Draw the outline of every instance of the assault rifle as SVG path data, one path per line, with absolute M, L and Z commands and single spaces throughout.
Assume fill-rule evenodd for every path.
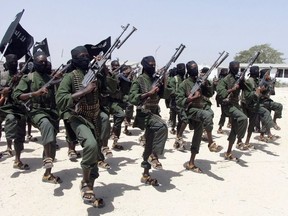
M 276 76 L 277 74 L 277 68 L 275 68 L 270 67 L 269 71 L 268 69 L 267 71 L 263 76 L 259 83 L 259 87 L 262 87 L 264 85 L 266 86 L 264 87 L 271 86 L 272 82 L 272 80 L 267 80 L 268 75 L 270 75 L 272 70 L 274 69 L 274 70 L 276 69 L 275 74 Z
M 50 80 L 41 87 L 42 88 L 48 88 L 52 86 L 61 82 L 64 73 L 65 73 L 70 69 L 71 65 L 71 63 L 64 65 L 62 64 L 54 73 L 54 74 Z M 29 111 L 32 109 L 30 108 L 31 102 L 31 98 L 24 103 L 22 103 L 28 112 Z
M 275 95 L 275 90 L 276 78 L 278 75 L 279 70 L 276 68 L 277 70 L 275 73 L 274 77 L 271 81 L 271 84 L 270 95 Z
M 31 58 L 31 55 L 30 57 L 25 63 L 21 70 L 14 75 L 9 82 L 8 81 L 7 88 L 8 86 L 10 90 L 9 90 L 10 92 L 12 88 L 16 86 L 21 78 L 24 74 L 24 71 L 28 68 L 26 68 Z M 5 97 L 2 95 L 1 94 L 0 101 L 0 106 L 5 105 L 7 101 L 7 97 Z
M 91 82 L 96 80 L 97 78 L 97 74 L 103 69 L 105 64 L 108 59 L 110 59 L 112 53 L 116 48 L 119 49 L 124 43 L 137 29 L 134 26 L 131 32 L 126 36 L 123 41 L 120 41 L 120 39 L 124 33 L 128 28 L 130 24 L 129 23 L 124 27 L 125 26 L 121 26 L 123 30 L 119 37 L 118 37 L 114 43 L 109 49 L 101 58 L 100 60 L 96 60 L 96 58 L 93 59 L 89 64 L 89 68 L 87 73 L 84 77 L 82 84 L 84 88 Z
M 171 58 L 168 63 L 157 72 L 155 73 L 155 77 L 157 77 L 157 78 L 154 82 L 153 81 L 152 88 L 156 86 L 160 86 L 162 83 L 165 77 L 168 70 L 172 63 L 175 63 L 178 58 L 183 51 L 186 46 L 182 44 L 180 44 L 180 45 L 177 49 L 176 47 L 176 51 Z
M 221 64 L 229 55 L 229 53 L 224 51 L 223 51 L 217 59 L 209 69 L 203 76 L 198 76 L 197 79 L 190 92 L 190 95 L 194 95 L 196 91 L 198 91 L 206 82 L 209 76 L 213 70 L 218 68 Z M 192 103 L 191 101 L 189 104 L 188 102 L 187 109 L 188 109 Z
M 238 78 L 234 84 L 233 88 L 239 85 L 242 80 L 244 80 L 247 70 L 251 67 L 259 56 L 260 54 L 259 50 L 250 60 L 248 64 L 244 70 L 242 71 L 238 77 Z M 230 97 L 231 97 L 233 92 L 230 92 L 228 95 L 228 96 L 222 101 L 226 103 L 230 101 Z

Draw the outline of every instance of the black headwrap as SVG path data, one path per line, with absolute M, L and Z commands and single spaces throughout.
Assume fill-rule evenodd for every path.
M 229 63 L 229 72 L 235 75 L 238 73 L 240 67 L 240 63 L 237 61 L 233 61 Z
M 207 67 L 203 67 L 201 71 L 201 73 L 207 73 L 209 70 L 209 68 Z
M 194 76 L 198 76 L 198 66 L 196 62 L 194 61 L 190 61 L 186 63 L 187 74 L 189 74 L 189 76 L 196 77 Z
M 14 54 L 9 54 L 5 56 L 6 60 L 5 64 L 4 65 L 5 70 L 8 70 L 13 73 L 17 72 L 18 60 L 17 56 Z
M 77 67 L 75 68 L 80 68 L 82 70 L 86 71 L 89 67 L 89 61 L 90 63 L 89 55 L 87 49 L 83 46 L 78 46 L 71 50 L 72 62 L 73 66 Z M 78 56 L 82 53 L 87 53 L 87 56 Z
M 228 69 L 226 68 L 221 68 L 219 75 L 219 78 L 225 78 L 223 77 L 227 76 L 228 72 Z
M 261 80 L 269 69 L 262 69 L 260 72 L 260 78 Z
M 257 66 L 252 66 L 250 69 L 250 77 L 253 77 L 258 78 L 259 76 L 259 67 Z
M 177 70 L 177 74 L 182 77 L 184 77 L 185 73 L 185 64 L 184 63 L 180 63 L 176 65 Z
M 146 71 L 149 75 L 153 75 L 155 72 L 155 60 L 153 56 L 147 56 L 142 59 L 141 64 L 143 67 L 144 71 Z
M 44 52 L 40 51 L 36 51 L 38 52 L 34 53 L 33 58 L 33 66 L 36 71 L 40 73 L 46 73 L 47 71 L 47 60 L 45 63 L 41 62 L 39 62 L 38 58 L 39 56 L 43 56 L 47 57 L 47 56 Z

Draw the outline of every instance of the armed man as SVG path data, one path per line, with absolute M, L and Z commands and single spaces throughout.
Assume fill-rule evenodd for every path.
M 249 123 L 247 131 L 247 135 L 246 140 L 244 145 L 235 146 L 241 150 L 246 150 L 252 147 L 250 143 L 250 139 L 256 122 L 256 118 L 259 116 L 261 122 L 266 133 L 271 137 L 272 135 L 270 129 L 275 126 L 275 124 L 272 119 L 269 111 L 265 108 L 263 104 L 260 103 L 260 98 L 261 94 L 265 91 L 265 86 L 259 83 L 259 66 L 252 66 L 250 69 L 250 76 L 245 82 L 244 88 L 242 92 L 241 105 L 244 112 L 249 118 Z
M 158 78 L 154 76 L 156 63 L 153 56 L 147 56 L 142 59 L 141 64 L 143 66 L 142 73 L 133 83 L 129 95 L 129 100 L 133 105 L 138 106 L 134 123 L 133 127 L 137 127 L 146 132 L 144 134 L 146 142 L 144 148 L 143 157 L 143 161 L 140 166 L 145 169 L 144 170 L 141 182 L 149 185 L 158 186 L 158 182 L 157 179 L 151 177 L 149 173 L 151 166 L 155 169 L 162 169 L 162 165 L 158 159 L 159 155 L 163 154 L 165 143 L 167 139 L 168 133 L 168 129 L 166 124 L 164 120 L 160 117 L 159 113 L 160 109 L 158 104 L 161 97 L 165 98 L 169 97 L 170 93 L 166 87 L 166 82 L 165 78 L 159 85 L 153 85 L 153 84 Z
M 98 160 L 100 159 L 101 147 L 99 144 L 100 140 L 101 126 L 100 108 L 99 97 L 101 86 L 101 82 L 96 80 L 92 81 L 84 88 L 82 83 L 89 68 L 89 55 L 87 49 L 83 46 L 79 46 L 71 50 L 72 59 L 72 63 L 75 68 L 73 71 L 65 75 L 58 88 L 56 96 L 57 105 L 60 111 L 61 118 L 67 121 L 76 135 L 78 140 L 83 148 L 83 155 L 81 163 L 83 177 L 81 182 L 80 189 L 82 198 L 85 203 L 92 203 L 93 206 L 97 207 L 101 207 L 105 204 L 101 198 L 95 198 L 95 195 L 93 191 L 94 183 L 95 179 L 99 177 L 98 168 Z
M 56 153 L 56 135 L 59 130 L 59 118 L 58 113 L 56 109 L 55 94 L 54 88 L 49 88 L 44 85 L 52 79 L 48 73 L 48 68 L 47 57 L 45 53 L 41 51 L 37 51 L 33 56 L 34 71 L 33 72 L 23 76 L 13 92 L 13 98 L 18 101 L 22 101 L 23 104 L 28 101 L 30 102 L 28 115 L 31 120 L 33 126 L 40 130 L 42 138 L 42 144 L 44 148 L 43 157 L 43 168 L 46 170 L 42 178 L 42 182 L 54 183 L 54 184 L 63 182 L 59 177 L 53 175 L 51 172 Z
M 247 127 L 248 121 L 247 116 L 243 112 L 239 104 L 239 99 L 240 91 L 243 87 L 243 81 L 240 81 L 240 83 L 235 85 L 237 81 L 237 75 L 240 67 L 240 63 L 236 61 L 229 62 L 229 74 L 224 78 L 220 80 L 217 86 L 217 93 L 221 102 L 221 105 L 226 116 L 231 117 L 231 128 L 230 133 L 228 137 L 229 142 L 227 151 L 223 157 L 227 160 L 232 160 L 238 162 L 238 158 L 234 157 L 232 154 L 232 148 L 237 136 L 238 139 L 237 144 L 239 146 L 243 146 L 242 139 L 244 138 Z
M 213 113 L 206 110 L 204 110 L 206 102 L 204 97 L 211 97 L 213 94 L 213 86 L 208 84 L 207 82 L 203 85 L 201 85 L 200 89 L 195 92 L 194 94 L 190 93 L 192 89 L 196 82 L 198 75 L 198 64 L 194 61 L 189 61 L 186 65 L 187 74 L 190 76 L 181 83 L 177 92 L 176 100 L 179 107 L 183 107 L 185 109 L 187 117 L 189 121 L 189 125 L 190 129 L 194 129 L 191 148 L 190 147 L 191 154 L 189 162 L 185 164 L 185 168 L 194 172 L 198 173 L 202 173 L 201 169 L 195 165 L 195 158 L 199 151 L 203 129 L 204 127 L 209 135 L 213 128 Z M 212 134 L 209 140 L 208 148 L 212 152 L 219 152 L 222 148 L 212 141 Z
M 24 148 L 25 136 L 26 119 L 25 114 L 25 107 L 18 103 L 12 98 L 12 94 L 15 87 L 18 83 L 22 75 L 17 70 L 18 60 L 16 55 L 12 54 L 9 54 L 4 57 L 6 57 L 6 61 L 4 65 L 7 71 L 3 72 L 8 74 L 6 82 L 3 87 L 2 94 L 3 98 L 0 109 L 0 114 L 1 119 L 5 119 L 5 124 L 4 129 L 6 137 L 7 143 L 7 150 L 1 154 L 5 157 L 13 156 L 12 149 L 12 144 L 14 140 L 15 158 L 15 162 L 14 160 L 13 168 L 24 170 L 29 170 L 29 164 L 23 164 L 21 160 L 20 161 L 21 152 Z

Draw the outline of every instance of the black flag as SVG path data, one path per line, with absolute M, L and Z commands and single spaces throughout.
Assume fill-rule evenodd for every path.
M 33 45 L 34 41 L 33 37 L 19 24 L 18 24 L 11 38 L 11 42 L 10 42 L 6 51 L 4 55 L 11 54 L 13 54 L 17 55 L 17 58 L 20 59 L 30 50 Z M 1 46 L 1 48 L 1 52 L 3 52 L 4 48 L 3 47 L 3 51 Z
M 40 42 L 36 42 L 33 48 L 33 56 L 37 51 L 41 51 L 44 52 L 47 56 L 48 58 L 50 55 L 49 49 L 48 45 L 47 38 L 46 38 Z
M 20 11 L 17 15 L 16 14 L 15 20 L 11 23 L 6 32 L 3 38 L 2 39 L 0 46 L 0 51 L 3 53 L 4 50 L 6 45 L 10 42 L 11 38 L 14 33 L 14 32 L 17 27 L 24 12 L 24 8 L 21 13 Z
M 92 60 L 94 58 L 92 57 L 99 55 L 101 52 L 106 53 L 109 49 L 111 46 L 111 37 L 106 38 L 108 39 L 103 40 L 99 43 L 97 45 L 93 45 L 89 44 L 84 45 L 86 48 Z

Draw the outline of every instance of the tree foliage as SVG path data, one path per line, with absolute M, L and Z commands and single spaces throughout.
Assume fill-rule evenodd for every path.
M 279 64 L 284 63 L 283 53 L 280 52 L 272 48 L 271 47 L 269 44 L 263 44 L 261 45 L 257 45 L 250 48 L 250 49 L 239 52 L 234 58 L 235 61 L 239 61 L 241 63 L 247 63 L 254 54 L 259 51 L 261 53 L 260 54 L 255 63 L 262 63 Z

